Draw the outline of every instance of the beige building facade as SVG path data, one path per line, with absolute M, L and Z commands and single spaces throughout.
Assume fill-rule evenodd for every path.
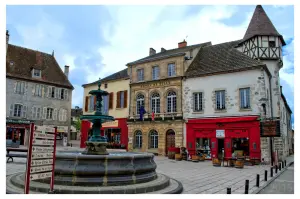
M 191 46 L 187 46 L 185 41 L 178 44 L 178 48 L 170 50 L 166 50 L 162 48 L 160 53 L 156 53 L 154 49 L 150 48 L 150 52 L 148 57 L 127 64 L 128 68 L 128 72 L 131 81 L 130 86 L 130 96 L 129 119 L 127 120 L 129 141 L 128 146 L 128 151 L 145 152 L 149 152 L 161 155 L 166 155 L 169 147 L 183 147 L 183 130 L 182 95 L 182 79 L 185 71 L 201 47 L 209 43 L 200 44 Z M 144 111 L 144 114 L 139 113 Z

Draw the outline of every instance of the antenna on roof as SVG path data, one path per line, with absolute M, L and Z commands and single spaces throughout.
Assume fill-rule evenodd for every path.
M 187 39 L 188 35 L 187 35 L 185 39 Z
M 52 55 L 54 58 L 54 51 L 53 49 Z

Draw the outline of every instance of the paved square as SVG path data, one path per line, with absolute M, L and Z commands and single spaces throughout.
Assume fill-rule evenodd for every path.
M 184 188 L 183 194 L 226 194 L 227 187 L 231 187 L 232 194 L 244 194 L 245 186 L 245 180 L 249 179 L 249 194 L 256 190 L 257 190 L 256 183 L 256 175 L 260 173 L 260 186 L 262 186 L 266 183 L 264 180 L 264 171 L 267 170 L 268 172 L 268 180 L 270 180 L 270 165 L 250 166 L 246 166 L 242 169 L 238 169 L 230 167 L 214 167 L 211 161 L 207 161 L 195 163 L 190 161 L 179 161 L 171 160 L 165 157 L 160 156 L 156 156 L 155 161 L 157 165 L 156 171 L 159 173 L 165 174 L 172 178 L 179 180 L 182 184 Z M 20 172 L 25 171 L 26 165 L 26 159 L 18 158 L 14 158 L 14 163 L 7 163 L 6 173 L 7 175 Z M 287 159 L 287 163 L 292 160 Z M 274 175 L 275 177 L 275 170 Z

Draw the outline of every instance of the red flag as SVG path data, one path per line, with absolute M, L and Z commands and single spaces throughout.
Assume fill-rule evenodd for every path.
M 154 112 L 152 112 L 152 121 L 154 121 Z

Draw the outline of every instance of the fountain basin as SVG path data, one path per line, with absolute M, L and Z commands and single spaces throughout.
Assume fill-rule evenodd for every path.
M 108 155 L 88 155 L 75 152 L 58 152 L 56 156 L 55 167 L 55 184 L 67 185 L 90 186 L 111 186 L 124 185 L 148 182 L 157 178 L 155 170 L 157 166 L 153 159 L 155 155 L 146 153 L 113 152 Z M 49 179 L 40 180 L 40 182 L 49 182 Z

